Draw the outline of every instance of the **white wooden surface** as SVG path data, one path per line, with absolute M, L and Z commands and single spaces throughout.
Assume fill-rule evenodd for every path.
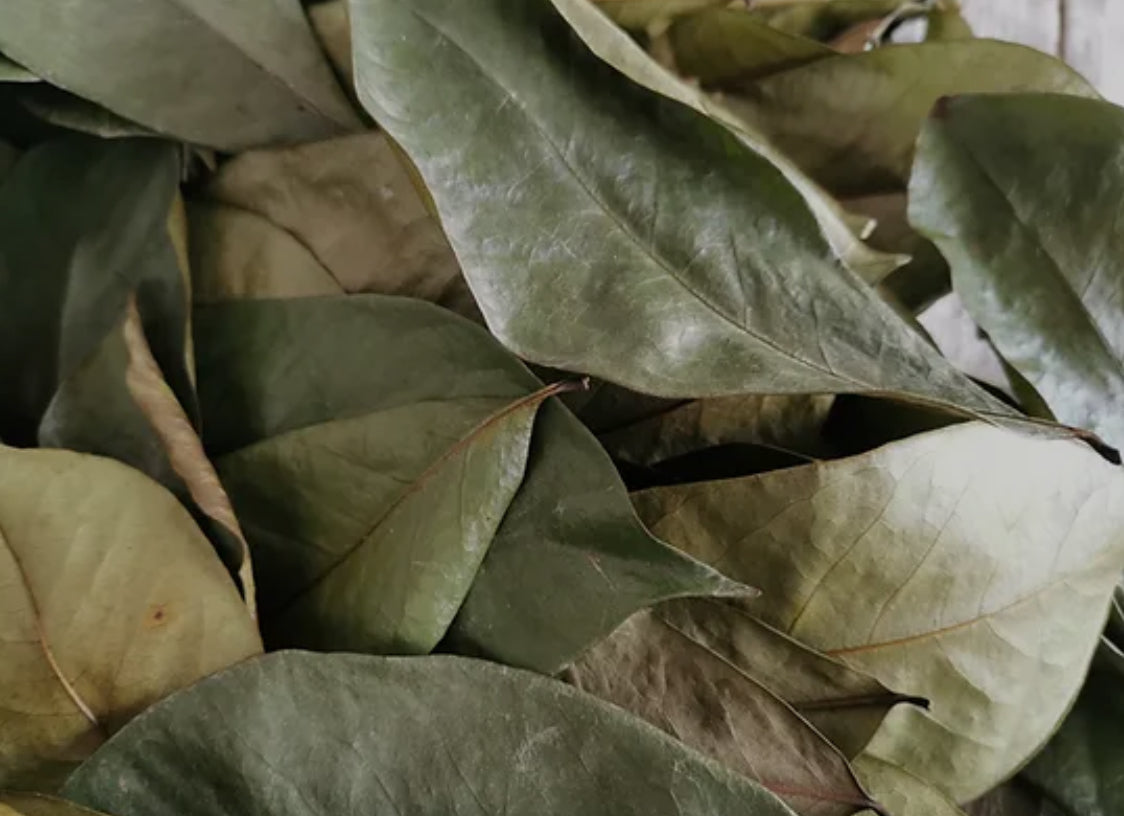
M 1016 41 L 1056 55 L 1064 59 L 1096 85 L 1105 96 L 1119 104 L 1124 104 L 1124 0 L 961 0 L 965 15 L 977 35 Z

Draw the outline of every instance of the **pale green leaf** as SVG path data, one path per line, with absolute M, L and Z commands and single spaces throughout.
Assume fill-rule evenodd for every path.
M 52 84 L 86 98 L 127 119 L 188 142 L 228 150 L 329 137 L 361 126 L 333 75 L 298 0 L 241 0 L 235 4 L 211 0 L 66 0 L 45 5 L 37 0 L 6 0 L 0 8 L 0 50 Z
M 359 94 L 378 120 L 415 160 L 437 203 L 447 233 L 490 328 L 509 348 L 539 364 L 578 370 L 648 393 L 669 396 L 711 396 L 747 392 L 871 391 L 1006 413 L 947 364 L 864 284 L 837 262 L 800 195 L 768 161 L 744 149 L 726 131 L 690 109 L 636 87 L 566 34 L 567 25 L 546 0 L 493 0 L 469 5 L 425 0 L 407 5 L 393 0 L 360 0 L 352 6 Z M 557 0 L 570 13 L 591 15 L 627 41 L 625 35 L 589 4 Z
M 938 98 L 949 94 L 1041 91 L 1096 97 L 1093 87 L 1062 62 L 1025 46 L 988 40 L 960 40 L 889 46 L 862 53 L 839 55 L 745 84 L 738 93 L 723 98 L 733 111 L 763 133 L 817 181 L 839 195 L 852 196 L 902 189 L 908 180 L 915 142 L 926 116 Z
M 1124 447 L 1124 275 L 1124 230 L 1112 217 L 1124 187 L 1124 110 L 1106 103 L 1062 96 L 1012 95 L 950 99 L 926 125 L 911 186 L 910 220 L 933 240 L 950 261 L 954 287 L 974 320 L 984 329 L 1000 354 L 1040 393 L 1052 412 L 1063 422 L 1093 430 L 1115 447 Z
M 964 816 L 963 812 L 949 799 L 922 779 L 892 764 L 864 754 L 853 762 L 855 772 L 859 778 L 883 803 L 891 816 Z
M 750 610 L 777 629 L 872 675 L 891 688 L 931 699 L 930 712 L 900 705 L 890 712 L 867 751 L 929 781 L 959 802 L 978 796 L 1009 776 L 1044 743 L 1076 695 L 1096 645 L 1124 557 L 1124 476 L 1089 449 L 1075 441 L 1034 439 L 974 422 L 903 440 L 860 456 L 746 478 L 645 491 L 635 496 L 637 507 L 654 532 L 736 579 L 751 582 L 763 591 Z
M 791 811 L 766 791 L 611 706 L 556 681 L 490 663 L 450 657 L 408 658 L 281 653 L 248 663 L 208 680 L 149 711 L 71 777 L 65 790 L 66 796 L 121 816 L 303 816 L 307 814 L 505 814 L 509 816 L 673 816 L 791 816 Z
M 0 586 L 4 586 L 4 613 L 0 618 L 0 786 L 50 790 L 111 733 L 156 700 L 212 672 L 261 651 L 255 624 L 210 544 L 174 497 L 138 472 L 113 461 L 67 451 L 0 449 Z

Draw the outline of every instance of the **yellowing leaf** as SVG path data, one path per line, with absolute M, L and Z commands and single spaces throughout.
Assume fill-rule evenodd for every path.
M 746 478 L 645 491 L 635 496 L 641 515 L 656 533 L 727 574 L 760 587 L 763 594 L 749 608 L 765 622 L 823 652 L 871 674 L 890 687 L 931 699 L 930 712 L 900 706 L 891 711 L 867 751 L 929 781 L 960 802 L 978 796 L 1011 774 L 1046 740 L 1075 696 L 1098 641 L 1124 555 L 1124 476 L 1089 449 L 1075 442 L 1037 440 L 975 423 L 913 437 L 856 457 Z
M 212 672 L 260 652 L 261 645 L 254 622 L 206 538 L 173 496 L 138 472 L 109 460 L 64 451 L 0 449 L 0 648 L 0 786 L 50 790 L 72 766 L 83 760 L 110 734 L 150 704 Z

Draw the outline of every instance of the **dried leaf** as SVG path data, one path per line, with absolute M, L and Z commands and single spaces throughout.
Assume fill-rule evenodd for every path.
M 138 472 L 112 461 L 66 451 L 0 449 L 0 585 L 6 586 L 0 638 L 0 786 L 51 790 L 68 770 L 92 752 L 104 738 L 157 699 L 212 672 L 261 651 L 257 628 L 209 543 L 174 497 Z
M 911 221 L 936 242 L 951 263 L 954 287 L 971 316 L 984 329 L 1000 354 L 1038 391 L 1060 421 L 1094 430 L 1116 448 L 1124 447 L 1124 335 L 1121 331 L 1121 300 L 1124 295 L 1124 268 L 1118 260 L 1124 244 L 1124 232 L 1106 213 L 1114 212 L 1124 180 L 1120 165 L 1124 111 L 1106 103 L 1060 96 L 976 96 L 948 101 L 925 127 L 911 189 Z
M 1124 476 L 1086 447 L 1070 441 L 1033 439 L 973 422 L 911 438 L 859 456 L 749 478 L 645 491 L 634 496 L 640 515 L 657 534 L 736 579 L 752 582 L 764 591 L 751 610 L 777 629 L 874 676 L 889 687 L 932 700 L 931 712 L 900 706 L 890 712 L 867 751 L 929 781 L 959 802 L 981 795 L 1013 773 L 1049 736 L 1073 699 L 1095 648 L 1124 556 Z
M 436 221 L 430 216 L 384 133 L 366 133 L 292 148 L 245 152 L 223 166 L 206 188 L 205 199 L 260 215 L 298 241 L 334 279 L 343 291 L 401 295 L 426 299 L 472 317 L 477 312 L 456 260 Z M 205 248 L 214 241 L 205 231 L 196 238 Z
M 406 576 L 462 563 L 458 537 L 441 538 L 442 553 L 434 560 L 416 558 L 417 546 L 430 546 L 417 525 L 384 529 L 390 544 L 367 541 L 376 523 L 422 471 L 490 416 L 541 389 L 541 383 L 479 327 L 431 304 L 402 298 L 351 296 L 229 303 L 197 309 L 199 383 L 207 442 L 254 551 L 263 619 L 269 639 L 330 645 L 347 636 L 349 648 L 388 648 L 359 638 L 355 631 L 382 623 L 370 608 L 397 605 Z M 413 502 L 418 525 L 463 526 L 490 545 L 479 572 L 460 576 L 451 591 L 412 598 L 419 615 L 432 615 L 437 636 L 464 600 L 448 639 L 458 648 L 485 652 L 509 662 L 554 671 L 637 609 L 669 596 L 743 590 L 650 537 L 638 523 L 610 463 L 587 432 L 559 405 L 547 404 L 541 409 L 524 471 L 521 459 L 501 481 L 490 474 L 465 482 L 467 510 L 451 519 L 437 512 L 461 502 L 456 486 L 434 498 Z M 282 614 L 293 599 L 312 587 L 320 606 L 306 614 L 300 630 Z M 349 565 L 384 563 L 382 578 L 345 568 L 318 585 L 358 542 L 365 542 Z M 392 581 L 389 594 L 370 592 L 371 581 Z
M 245 0 L 234 4 L 203 0 L 102 0 L 96 3 L 68 0 L 45 6 L 37 0 L 6 0 L 0 10 L 0 50 L 48 81 L 158 132 L 201 145 L 227 150 L 321 138 L 360 128 L 360 123 L 340 89 L 308 25 L 298 0 Z
M 635 714 L 688 745 L 760 783 L 804 816 L 845 816 L 875 805 L 857 782 L 843 755 L 777 696 L 751 676 L 663 620 L 659 613 L 648 610 L 634 615 L 606 639 L 581 656 L 567 671 L 567 679 L 579 688 Z
M 443 224 L 492 331 L 511 349 L 537 363 L 582 371 L 653 395 L 689 397 L 752 392 L 876 391 L 1008 414 L 949 367 L 860 281 L 837 263 L 799 194 L 768 161 L 739 147 L 723 129 L 671 101 L 637 88 L 564 34 L 567 26 L 545 0 L 489 0 L 469 6 L 426 0 L 405 6 L 391 0 L 361 0 L 352 6 L 360 97 L 417 163 L 441 211 Z M 584 1 L 555 0 L 568 14 L 610 22 Z M 603 50 L 623 49 L 627 36 L 611 26 Z M 465 131 L 467 121 L 471 137 L 450 146 L 447 133 Z
M 553 680 L 489 663 L 448 657 L 398 659 L 363 656 L 281 653 L 248 663 L 210 679 L 154 708 L 81 768 L 69 781 L 64 793 L 80 803 L 102 807 L 119 816 L 224 816 L 267 812 L 276 816 L 328 813 L 507 814 L 511 816 L 710 816 L 719 812 L 744 816 L 791 816 L 791 811 L 766 791 L 616 709 Z
M 858 54 L 839 55 L 745 84 L 738 93 L 723 97 L 726 104 L 794 160 L 810 176 L 836 194 L 849 197 L 904 189 L 908 177 L 916 140 L 929 110 L 940 97 L 952 94 L 1042 91 L 1096 97 L 1093 87 L 1065 64 L 1031 48 L 989 40 L 961 40 L 890 46 Z

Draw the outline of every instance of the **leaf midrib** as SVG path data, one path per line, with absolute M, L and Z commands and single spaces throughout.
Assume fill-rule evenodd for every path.
M 412 6 L 408 11 L 459 51 L 477 70 L 478 74 L 494 86 L 522 115 L 524 119 L 542 138 L 544 143 L 555 155 L 581 190 L 617 228 L 621 234 L 637 247 L 651 261 L 688 294 L 720 319 L 783 357 L 812 370 L 858 387 L 863 391 L 869 391 L 875 386 L 834 370 L 827 364 L 820 364 L 802 357 L 730 316 L 683 280 L 665 260 L 653 252 L 638 236 L 632 226 L 615 211 L 598 195 L 517 97 L 466 48 L 436 22 L 430 19 L 419 9 Z M 737 273 L 740 282 L 740 269 Z
M 96 730 L 104 733 L 102 725 L 90 707 L 82 698 L 63 672 L 48 641 L 40 607 L 29 578 L 21 559 L 4 530 L 0 526 L 0 542 L 9 554 L 27 598 L 31 610 L 35 631 L 35 637 L 45 660 L 56 679 L 74 705 Z

